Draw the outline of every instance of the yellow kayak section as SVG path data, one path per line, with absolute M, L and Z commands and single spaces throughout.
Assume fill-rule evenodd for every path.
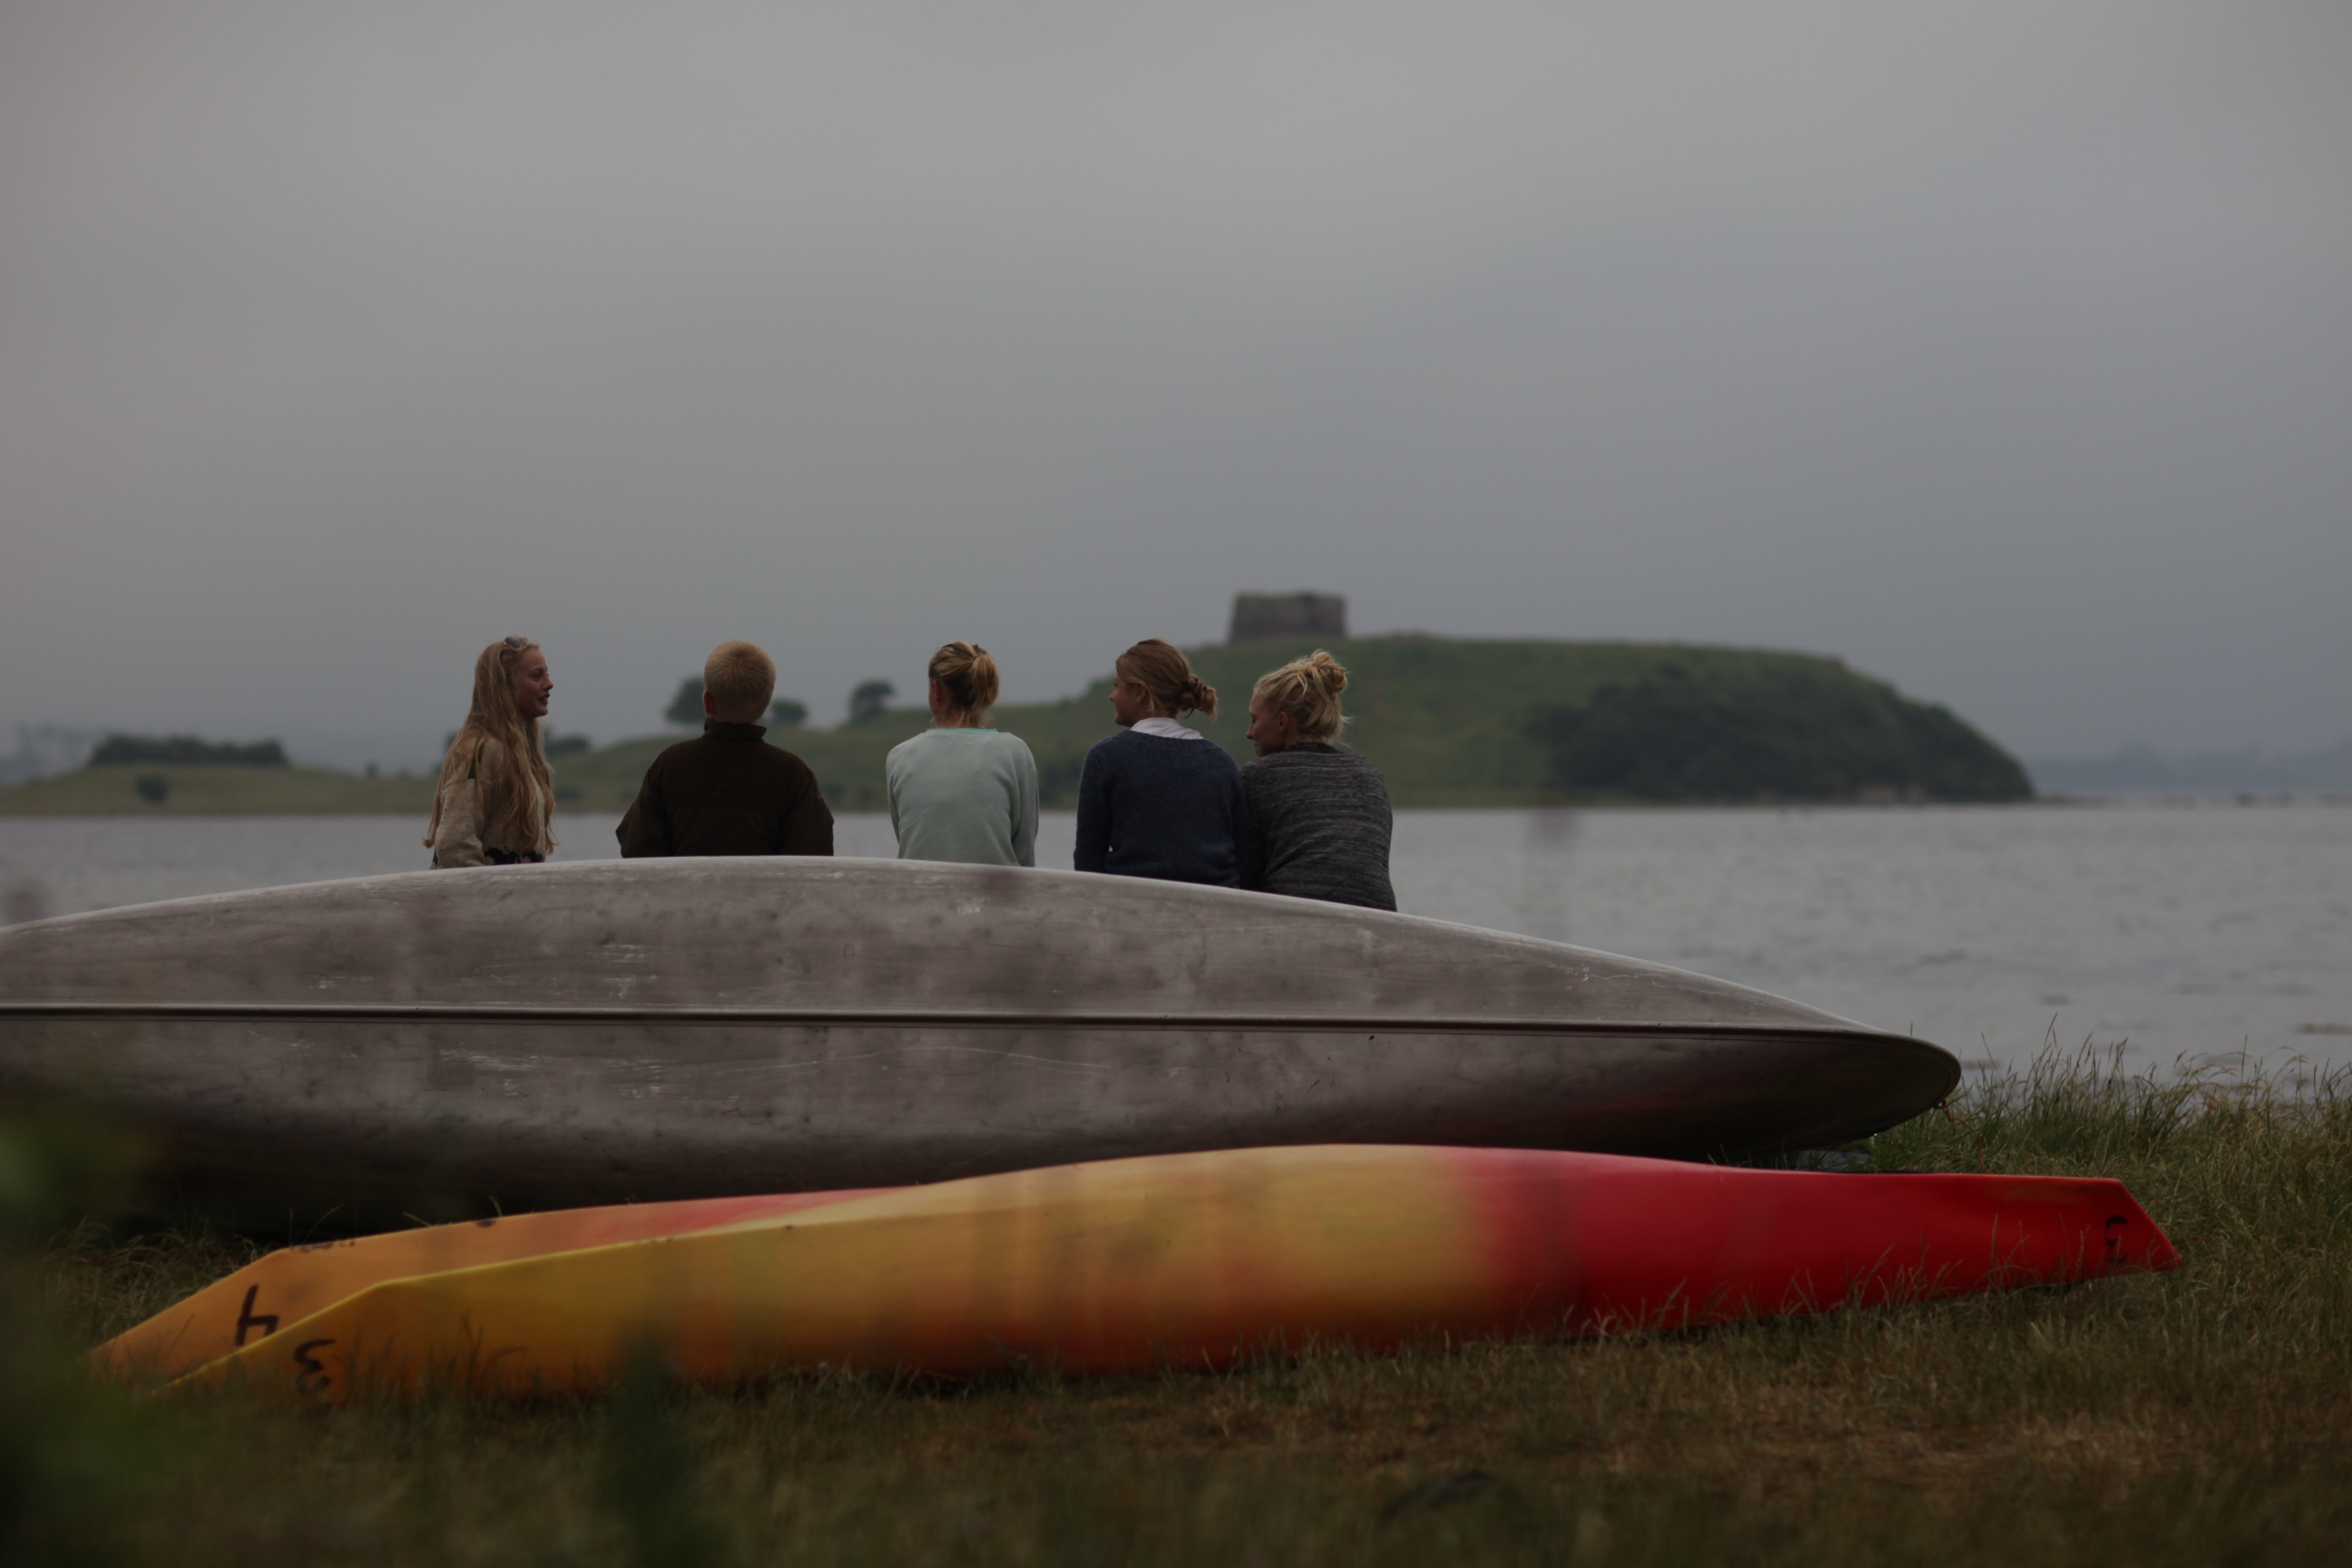
M 1529 1151 L 1328 1146 L 1215 1152 L 1047 1168 L 852 1197 L 686 1232 L 377 1281 L 194 1370 L 173 1386 L 281 1388 L 337 1401 L 364 1388 L 397 1394 L 441 1384 L 494 1395 L 597 1392 L 635 1355 L 652 1352 L 677 1377 L 713 1387 L 812 1365 L 964 1373 L 1029 1363 L 1076 1373 L 1215 1365 L 1319 1342 L 1382 1350 L 1423 1336 L 1469 1337 L 1694 1324 L 2174 1267 L 2171 1244 L 2117 1182 L 2092 1179 L 1766 1172 L 1622 1157 Z
M 746 1196 L 606 1206 L 519 1215 L 304 1245 L 272 1252 L 99 1346 L 90 1355 L 97 1370 L 139 1382 L 168 1381 L 382 1282 L 676 1234 L 808 1209 L 887 1188 L 841 1192 Z

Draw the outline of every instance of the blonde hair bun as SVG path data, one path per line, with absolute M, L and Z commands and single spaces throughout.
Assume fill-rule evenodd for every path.
M 1339 695 L 1347 687 L 1348 672 L 1327 650 L 1317 649 L 1307 657 L 1285 665 L 1259 679 L 1253 691 L 1253 704 L 1289 716 L 1300 741 L 1328 742 L 1340 732 L 1348 721 L 1340 708 Z
M 940 646 L 931 658 L 927 671 L 929 679 L 938 681 L 954 706 L 977 717 L 984 717 L 998 699 L 1000 684 L 998 667 L 988 650 L 973 642 L 955 641 Z

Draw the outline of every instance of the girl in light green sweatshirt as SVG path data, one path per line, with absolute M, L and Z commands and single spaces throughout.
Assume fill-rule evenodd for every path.
M 984 648 L 964 641 L 941 646 L 929 663 L 929 695 L 934 727 L 892 749 L 886 763 L 886 781 L 899 858 L 1024 867 L 1034 866 L 1039 794 L 1036 765 L 1028 746 L 1016 736 L 985 727 L 999 689 L 997 666 Z

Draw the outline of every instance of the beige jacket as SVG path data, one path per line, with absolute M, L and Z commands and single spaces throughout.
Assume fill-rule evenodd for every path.
M 496 772 L 505 765 L 503 748 L 495 740 L 482 740 L 471 768 L 461 776 L 445 779 L 440 789 L 438 822 L 431 844 L 435 868 L 491 865 L 486 847 L 511 854 L 528 850 L 544 858 L 553 847 L 549 825 L 549 802 L 536 797 L 532 816 L 538 825 L 535 842 L 525 846 L 486 840 L 479 775 Z M 529 782 L 535 798 L 540 793 L 535 779 Z

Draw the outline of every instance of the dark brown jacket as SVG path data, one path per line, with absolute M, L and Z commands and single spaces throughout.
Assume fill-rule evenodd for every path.
M 832 856 L 834 822 L 813 773 L 800 758 L 763 742 L 763 726 L 706 720 L 703 736 L 670 746 L 655 759 L 616 833 L 623 857 L 786 854 Z

